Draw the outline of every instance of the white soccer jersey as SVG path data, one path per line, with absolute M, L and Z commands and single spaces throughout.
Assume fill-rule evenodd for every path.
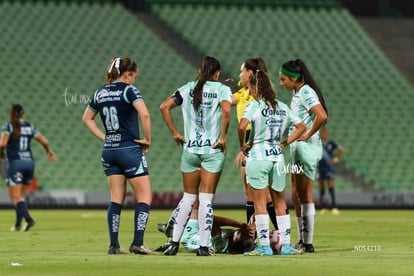
M 291 101 L 290 107 L 293 112 L 299 119 L 303 120 L 307 128 L 310 128 L 314 120 L 315 115 L 310 111 L 311 108 L 320 103 L 319 99 L 315 91 L 308 85 L 306 84 L 300 88 L 298 92 L 294 92 Z M 319 134 L 319 130 L 313 134 L 307 141 L 309 143 L 316 144 L 321 143 Z
M 212 149 L 212 145 L 218 140 L 221 134 L 221 117 L 222 115 L 221 102 L 225 101 L 232 102 L 232 94 L 229 87 L 219 82 L 212 81 L 208 81 L 204 84 L 202 92 L 202 101 L 197 113 L 194 109 L 193 104 L 193 93 L 196 83 L 194 80 L 179 88 L 178 91 L 183 100 L 181 107 L 183 116 L 184 126 L 184 135 L 186 142 L 184 149 L 191 153 L 202 154 L 209 154 L 219 152 L 221 149 Z
M 246 108 L 243 117 L 250 121 L 251 126 L 250 141 L 253 145 L 248 154 L 247 159 L 248 161 L 253 160 L 263 160 L 276 161 L 283 158 L 282 151 L 280 147 L 280 142 L 286 139 L 289 128 L 292 124 L 295 125 L 301 122 L 299 118 L 293 115 L 293 113 L 286 104 L 279 101 L 278 100 L 276 110 L 269 106 L 262 100 L 253 100 Z

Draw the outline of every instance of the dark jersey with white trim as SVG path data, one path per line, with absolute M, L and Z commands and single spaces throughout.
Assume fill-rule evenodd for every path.
M 133 105 L 135 102 L 143 100 L 142 96 L 136 87 L 117 81 L 116 81 L 111 84 L 106 84 L 96 91 L 88 106 L 93 111 L 99 113 L 105 128 L 106 134 L 103 146 L 103 150 L 123 148 L 134 146 L 134 147 L 141 146 L 132 140 L 140 138 L 138 119 L 138 114 Z
M 9 134 L 9 140 L 7 146 L 7 160 L 33 160 L 33 157 L 30 144 L 31 144 L 31 140 L 38 132 L 34 125 L 24 120 L 20 120 L 21 127 L 20 128 L 20 132 L 21 134 L 19 139 L 13 139 L 13 126 L 10 122 L 4 123 L 2 130 L 3 132 Z

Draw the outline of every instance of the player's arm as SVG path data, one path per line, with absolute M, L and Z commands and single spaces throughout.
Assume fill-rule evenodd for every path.
M 55 154 L 51 148 L 49 143 L 46 137 L 40 133 L 36 133 L 36 134 L 33 138 L 43 146 L 46 151 L 47 156 L 50 161 L 55 161 L 57 158 L 56 154 Z
M 226 144 L 227 134 L 230 122 L 231 112 L 231 104 L 230 102 L 225 100 L 220 103 L 222 109 L 221 124 L 221 129 L 220 136 L 218 140 L 213 146 L 213 148 L 221 148 L 222 152 L 226 155 Z
M 300 140 L 305 141 L 308 139 L 316 132 L 326 123 L 327 119 L 327 114 L 322 105 L 321 104 L 317 104 L 311 108 L 310 111 L 314 114 L 314 118 L 313 122 L 311 126 L 299 139 Z
M 137 111 L 139 115 L 142 128 L 143 132 L 143 138 L 145 139 L 135 139 L 134 141 L 138 143 L 143 147 L 144 151 L 144 152 L 148 152 L 150 147 L 151 141 L 151 124 L 150 115 L 148 110 L 144 102 L 145 101 L 136 101 L 133 105 L 134 107 Z
M 247 155 L 248 150 L 250 149 L 250 145 L 245 143 L 246 131 L 247 125 L 249 124 L 249 120 L 243 117 L 240 121 L 238 127 L 238 132 L 239 142 L 241 150 L 244 154 L 245 155 Z
M 338 146 L 337 153 L 333 159 L 332 158 L 332 163 L 334 163 L 334 164 L 338 162 L 341 157 L 342 157 L 345 152 L 343 147 L 339 145 Z
M 302 120 L 301 122 L 294 125 L 295 127 L 295 128 L 291 134 L 291 135 L 288 136 L 286 140 L 281 143 L 280 145 L 282 149 L 288 145 L 295 141 L 305 133 L 306 129 L 307 129 L 305 124 Z
M 9 139 L 9 134 L 5 132 L 2 132 L 1 136 L 0 147 L 0 159 L 5 159 L 5 150 L 6 150 Z
M 178 105 L 182 103 L 182 99 L 178 92 L 178 90 L 173 96 L 166 99 L 160 106 L 160 111 L 164 120 L 164 121 L 171 133 L 174 139 L 178 146 L 182 146 L 185 142 L 185 138 L 178 132 L 177 128 L 172 116 L 171 111 L 174 108 Z M 177 103 L 177 101 L 180 101 L 178 104 Z
M 105 137 L 105 135 L 102 131 L 98 126 L 94 120 L 97 113 L 93 111 L 88 107 L 87 107 L 83 115 L 82 121 L 91 132 L 93 134 L 98 138 L 103 141 L 104 141 Z

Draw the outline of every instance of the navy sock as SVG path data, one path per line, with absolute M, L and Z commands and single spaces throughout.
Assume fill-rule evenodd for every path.
M 251 201 L 247 201 L 245 206 L 246 208 L 246 218 L 247 220 L 245 221 L 249 222 L 250 218 L 251 218 L 255 211 L 254 207 L 254 203 Z
M 107 218 L 108 228 L 110 240 L 110 245 L 112 246 L 119 247 L 118 234 L 120 222 L 120 217 L 121 213 L 122 205 L 112 202 L 109 205 L 108 209 Z
M 333 186 L 332 188 L 329 188 L 329 192 L 331 197 L 331 206 L 332 208 L 336 208 L 336 204 L 335 193 Z
M 18 209 L 16 205 L 15 207 L 16 215 L 16 219 L 15 226 L 21 226 L 21 221 L 22 223 L 23 216 Z
M 138 246 L 143 244 L 144 238 L 144 233 L 148 221 L 149 215 L 150 206 L 148 204 L 140 202 L 136 204 L 135 208 L 134 219 L 134 237 L 133 244 Z
M 324 202 L 323 201 L 324 196 L 325 192 L 325 191 L 324 189 L 320 189 L 320 208 L 324 208 L 325 206 Z
M 16 209 L 20 215 L 20 216 L 24 217 L 27 222 L 28 222 L 33 220 L 29 214 L 29 213 L 26 202 L 22 200 L 23 201 L 19 201 L 16 205 Z
M 276 230 L 278 230 L 278 227 L 276 217 L 276 213 L 274 209 L 274 206 L 272 202 L 268 202 L 267 205 L 267 210 L 269 217 L 272 222 L 273 225 Z

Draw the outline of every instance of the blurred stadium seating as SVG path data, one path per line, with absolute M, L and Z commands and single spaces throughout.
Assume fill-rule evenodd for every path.
M 261 5 L 253 5 L 256 1 L 223 1 L 188 1 L 147 0 L 150 12 L 165 23 L 169 28 L 192 46 L 201 55 L 213 55 L 222 62 L 224 72 L 237 80 L 241 62 L 248 57 L 262 56 L 266 60 L 281 99 L 289 103 L 290 95 L 278 86 L 278 68 L 285 60 L 301 58 L 306 62 L 325 95 L 330 114 L 328 126 L 334 139 L 345 147 L 343 174 L 337 181 L 338 190 L 413 190 L 414 171 L 408 170 L 414 150 L 408 140 L 413 136 L 413 130 L 402 122 L 413 116 L 413 104 L 409 99 L 414 89 L 400 74 L 347 11 L 332 0 L 260 1 Z M 139 14 L 135 15 L 112 1 L 1 1 L 0 6 L 2 37 L 0 41 L 1 62 L 0 73 L 4 79 L 1 90 L 1 121 L 8 120 L 8 110 L 12 103 L 19 102 L 25 106 L 27 116 L 49 139 L 60 161 L 49 165 L 40 146 L 33 146 L 37 162 L 36 174 L 43 189 L 83 189 L 93 191 L 106 191 L 106 181 L 100 166 L 100 143 L 83 126 L 81 119 L 87 100 L 104 81 L 105 68 L 112 56 L 130 56 L 137 61 L 140 71 L 136 86 L 142 91 L 153 120 L 153 148 L 148 156 L 154 191 L 181 191 L 181 176 L 179 170 L 180 153 L 163 123 L 158 108 L 161 102 L 180 85 L 196 77 L 196 70 L 139 20 Z M 233 115 L 230 135 L 228 160 L 218 190 L 225 191 L 241 190 L 240 176 L 232 161 L 238 149 L 235 128 L 236 120 Z M 356 174 L 365 184 L 354 185 Z

